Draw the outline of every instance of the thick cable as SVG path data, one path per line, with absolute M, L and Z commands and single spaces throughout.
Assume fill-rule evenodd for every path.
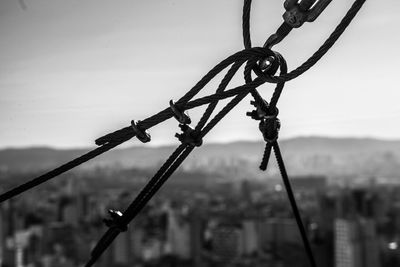
M 242 31 L 243 41 L 245 49 L 251 49 L 252 47 L 251 37 L 250 30 L 250 22 L 251 4 L 252 0 L 245 0 L 244 3 L 243 7 L 242 24 Z M 256 87 L 252 88 L 250 92 L 256 103 L 261 106 L 265 108 L 265 104 L 261 96 L 257 90 L 256 91 Z M 246 80 L 246 75 L 250 75 L 250 72 L 245 69 L 244 73 L 245 77 L 245 80 L 247 84 L 251 82 L 248 78 L 252 76 L 248 76 Z M 246 68 L 256 63 L 257 61 L 255 62 L 248 62 L 246 66 Z
M 135 217 L 168 179 L 184 160 L 194 148 L 194 146 L 186 146 L 183 143 L 169 158 L 166 162 L 153 177 L 150 181 L 135 199 L 123 214 L 120 220 L 127 225 Z M 118 229 L 109 229 L 103 236 L 92 252 L 91 258 L 85 267 L 89 267 L 93 265 L 101 255 L 113 241 L 117 237 L 120 232 Z M 248 92 L 244 92 L 239 94 L 226 105 L 203 129 L 200 133 L 200 136 L 203 137 L 224 117 L 246 96 Z M 177 159 L 176 158 L 178 154 L 180 154 Z M 181 150 L 185 148 L 183 152 Z
M 108 143 L 91 151 L 60 166 L 48 172 L 33 179 L 10 190 L 0 195 L 0 203 L 1 203 L 24 192 L 41 184 L 84 163 L 88 161 L 121 144 L 124 140 L 122 139 L 120 142 Z
M 244 62 L 235 62 L 227 73 L 224 77 L 219 86 L 216 93 L 223 91 L 232 79 L 234 75 L 240 67 Z M 161 179 L 155 179 L 155 183 L 149 183 L 142 191 L 143 195 L 137 197 L 137 201 L 141 201 L 147 203 L 146 199 L 150 194 L 150 198 L 155 194 L 154 190 L 158 190 L 159 187 L 155 185 L 160 183 Z M 212 112 L 218 102 L 214 101 L 215 102 L 211 102 L 207 109 L 202 116 L 199 121 L 196 128 L 199 132 L 203 126 L 208 119 Z M 207 125 L 209 129 L 213 128 L 219 120 L 223 118 L 234 106 L 228 104 L 225 108 L 220 111 L 211 122 Z M 208 130 L 204 130 L 200 132 L 200 138 L 207 134 Z M 132 203 L 131 206 L 132 208 L 138 205 L 136 203 Z M 180 145 L 180 149 L 184 149 L 183 148 L 185 144 Z M 180 153 L 180 151 L 177 152 Z
M 269 103 L 268 107 L 270 114 L 273 114 L 274 113 L 277 106 L 278 101 L 281 95 L 283 88 L 284 87 L 282 82 L 277 84 L 281 86 L 277 86 L 275 90 L 274 91 Z M 286 61 L 283 57 L 282 55 L 277 52 L 274 53 L 277 55 L 277 60 L 279 61 L 280 71 L 281 74 L 286 74 L 288 69 L 287 70 L 287 65 Z
M 241 66 L 245 61 L 237 61 L 239 62 L 235 62 L 224 77 L 215 93 L 220 93 L 224 91 L 230 82 Z M 204 127 L 204 126 L 219 102 L 219 100 L 218 100 L 211 102 L 206 109 L 206 110 L 196 126 L 196 130 L 199 130 Z
M 297 224 L 302 238 L 303 244 L 309 260 L 312 267 L 316 267 L 317 266 L 314 258 L 310 243 L 308 239 L 306 231 L 301 218 L 300 213 L 298 209 L 296 201 L 289 179 L 284 163 L 278 143 L 279 142 L 273 142 L 273 147 L 278 165 L 287 193 L 292 209 Z
M 285 185 L 289 200 L 296 220 L 309 261 L 312 267 L 316 267 L 315 261 L 307 235 L 303 225 L 297 205 L 290 183 L 279 147 L 277 140 L 269 140 L 266 144 L 260 169 L 266 170 L 269 160 L 272 148 L 273 148 L 276 156 L 280 172 Z M 251 46 L 250 31 L 250 16 L 251 0 L 245 0 L 243 11 L 243 36 L 245 47 L 248 48 Z M 280 80 L 277 85 L 271 98 L 270 102 L 266 108 L 264 100 L 260 106 L 260 100 L 256 101 L 262 110 L 268 111 L 269 114 L 274 114 L 276 107 L 284 86 L 284 81 Z M 287 75 L 287 65 L 285 60 L 279 53 L 275 53 L 280 66 L 280 76 Z M 246 84 L 252 83 L 251 72 L 250 68 L 251 66 L 250 60 L 246 66 L 245 75 Z M 276 131 L 276 139 L 278 133 Z
M 235 96 L 201 131 L 201 137 L 205 135 L 235 106 L 250 92 L 256 100 L 263 104 L 262 99 L 256 90 L 258 86 L 266 82 L 282 84 L 286 81 L 293 79 L 311 68 L 334 44 L 358 12 L 365 0 L 357 0 L 324 44 L 302 65 L 289 73 L 278 76 L 271 76 L 263 75 L 251 81 L 247 79 L 246 84 L 227 91 L 221 90 L 212 95 L 191 101 L 194 96 L 202 90 L 207 83 L 223 70 L 231 65 L 232 75 L 237 71 L 236 67 L 238 63 L 248 61 L 245 70 L 245 75 L 249 76 L 251 66 L 258 60 L 275 54 L 268 48 L 251 48 L 250 31 L 248 29 L 248 41 L 244 28 L 249 27 L 250 9 L 251 0 L 245 1 L 243 19 L 245 50 L 236 53 L 222 61 L 212 69 L 191 89 L 175 104 L 183 110 L 206 104 L 211 103 L 201 121 L 203 125 L 208 119 L 215 107 L 217 101 L 224 98 Z M 135 131 L 130 127 L 126 127 L 100 138 L 95 143 L 101 146 L 59 167 L 5 193 L 0 196 L 0 203 L 53 178 L 113 148 L 135 136 Z M 181 145 L 187 148 L 179 155 L 172 156 L 170 161 L 166 162 L 165 168 L 160 168 L 160 173 L 151 181 L 149 186 L 140 197 L 132 209 L 126 212 L 127 216 L 122 215 L 122 223 L 128 223 L 135 215 L 151 198 L 168 178 L 179 166 L 194 147 L 186 144 Z M 172 111 L 168 108 L 135 125 L 139 129 L 144 131 L 173 116 Z M 111 227 L 100 241 L 99 248 L 94 250 L 94 257 L 89 261 L 88 266 L 95 262 L 97 255 L 103 252 L 102 246 L 108 246 L 121 231 L 121 227 Z M 281 171 L 283 167 L 283 179 L 290 185 L 282 159 L 277 156 Z M 275 153 L 280 155 L 278 143 L 273 142 Z M 296 218 L 300 218 L 294 198 L 294 207 L 297 211 Z M 275 91 L 278 100 L 281 90 Z M 304 227 L 302 236 L 306 238 Z M 312 254 L 308 243 L 309 252 Z M 300 219 L 299 228 L 302 224 Z
M 0 195 L 0 203 L 5 201 L 35 187 L 64 173 L 92 159 L 129 140 L 135 136 L 135 133 L 130 126 L 128 126 L 97 140 L 103 145 L 95 149 L 54 169 Z M 268 49 L 262 48 L 255 48 L 250 50 L 243 50 L 227 58 L 215 67 L 194 87 L 183 97 L 177 103 L 184 103 L 186 98 L 189 98 L 196 94 L 198 90 L 205 86 L 205 82 L 210 80 L 213 77 L 221 70 L 232 63 L 236 62 L 232 60 L 245 60 L 254 56 L 261 57 L 267 53 L 268 54 Z M 222 99 L 234 96 L 241 93 L 247 92 L 254 87 L 256 87 L 264 83 L 261 78 L 250 85 L 245 85 L 237 87 L 232 91 L 219 93 L 204 97 L 190 103 L 186 103 L 184 106 L 185 109 L 189 109 L 216 101 Z M 141 129 L 146 130 L 172 117 L 173 114 L 169 107 L 162 111 L 138 123 Z
M 171 168 L 175 170 L 187 156 L 191 150 L 187 150 L 187 145 L 181 144 L 171 155 L 167 160 L 160 168 L 157 172 L 150 180 L 124 212 L 120 220 L 127 226 L 133 218 L 140 212 L 151 197 L 151 195 L 149 199 L 149 193 L 159 182 L 163 177 L 169 177 L 171 172 L 168 172 Z M 109 228 L 99 241 L 93 250 L 92 249 L 91 257 L 87 264 L 85 265 L 86 267 L 91 266 L 96 262 L 113 241 L 120 233 L 117 229 Z M 146 203 L 142 201 L 147 200 Z M 178 158 L 181 158 L 178 162 Z M 182 155 L 184 155 L 182 159 Z
M 236 53 L 227 58 L 221 62 L 217 65 L 210 71 L 187 93 L 180 99 L 174 104 L 179 107 L 183 110 L 190 109 L 187 106 L 187 102 L 192 98 L 213 78 L 224 69 L 235 62 L 238 62 L 244 60 L 248 60 L 255 57 L 261 59 L 268 56 L 274 55 L 271 50 L 266 48 L 256 47 L 257 48 L 246 49 Z M 142 129 L 147 129 L 159 123 L 160 118 L 164 120 L 169 119 L 172 115 L 170 108 L 168 108 L 144 120 L 139 124 Z M 96 142 L 97 145 L 102 145 L 108 142 L 113 142 L 116 138 L 118 141 L 121 135 L 130 134 L 131 130 L 128 126 L 113 133 L 111 133 L 97 139 Z M 263 82 L 260 80 L 257 81 L 257 86 L 261 85 Z M 258 85 L 259 81 L 261 83 Z
M 13 189 L 0 195 L 0 203 L 25 191 L 30 189 L 88 161 L 128 140 L 134 136 L 130 128 L 125 127 L 113 133 L 102 137 L 96 140 L 96 144 L 103 145 L 57 168 Z M 269 77 L 268 82 L 276 83 L 290 80 L 302 74 L 316 63 L 333 45 L 347 27 L 363 5 L 366 0 L 357 0 L 352 6 L 334 31 L 317 52 L 298 68 L 285 75 Z M 186 94 L 180 100 L 177 104 L 186 104 L 206 84 L 223 69 L 242 57 L 246 58 L 251 53 L 257 52 L 253 49 L 246 49 L 229 57 L 216 66 L 209 72 Z M 172 115 L 170 110 L 166 109 L 153 116 L 148 118 L 146 122 L 142 122 L 140 125 L 143 129 L 147 129 L 171 117 Z M 243 24 L 245 28 L 247 24 L 245 14 L 250 14 L 250 8 L 251 0 L 245 0 L 245 6 Z M 245 42 L 246 46 L 251 45 L 251 42 Z M 214 94 L 220 96 L 221 98 L 222 94 Z M 250 87 L 251 90 L 256 87 Z M 258 86 L 263 83 L 259 80 L 260 84 Z M 247 88 L 245 86 L 241 89 Z

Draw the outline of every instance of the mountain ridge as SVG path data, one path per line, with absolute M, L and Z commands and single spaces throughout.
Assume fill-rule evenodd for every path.
M 312 136 L 281 139 L 280 144 L 284 159 L 289 170 L 296 175 L 310 174 L 343 175 L 396 176 L 400 171 L 400 140 L 384 140 L 372 138 L 337 138 Z M 215 143 L 205 144 L 194 151 L 184 163 L 183 168 L 189 169 L 204 169 L 212 171 L 227 173 L 234 175 L 240 173 L 241 176 L 258 175 L 257 166 L 261 160 L 265 143 L 261 141 L 237 141 L 228 143 Z M 30 147 L 28 148 L 8 148 L 0 150 L 0 170 L 14 172 L 40 171 L 53 168 L 89 151 L 89 149 L 60 149 L 48 147 Z M 83 165 L 80 169 L 89 169 L 99 167 L 122 168 L 157 168 L 170 155 L 176 146 L 172 145 L 166 145 L 154 147 L 141 145 L 112 150 Z M 276 164 L 272 163 L 269 172 L 277 172 Z

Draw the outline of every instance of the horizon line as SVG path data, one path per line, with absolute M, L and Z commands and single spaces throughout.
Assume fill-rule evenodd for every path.
M 400 138 L 389 138 L 373 136 L 339 136 L 317 135 L 297 135 L 299 136 L 287 137 L 283 137 L 278 140 L 283 141 L 287 141 L 297 139 L 330 139 L 343 140 L 347 139 L 362 140 L 371 140 L 387 142 L 393 142 L 400 141 Z M 44 144 L 31 144 L 33 145 L 13 146 L 0 146 L 0 151 L 9 150 L 37 149 L 69 150 L 88 150 L 100 147 L 95 145 L 91 146 L 77 146 L 61 147 L 52 145 Z M 156 148 L 167 147 L 172 146 L 177 144 L 175 143 L 163 143 L 153 144 L 149 143 L 145 145 L 141 143 L 134 143 L 128 144 L 129 140 L 128 141 L 113 149 L 113 150 L 124 149 L 135 147 L 143 147 Z M 245 142 L 251 143 L 262 142 L 266 142 L 262 139 L 236 139 L 238 140 L 218 141 L 212 141 L 207 143 L 203 143 L 203 145 L 210 145 L 231 144 Z

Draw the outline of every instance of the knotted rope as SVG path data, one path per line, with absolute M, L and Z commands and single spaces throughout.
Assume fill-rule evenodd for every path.
M 203 137 L 211 130 L 242 100 L 250 93 L 254 99 L 252 103 L 256 109 L 247 114 L 254 119 L 260 121 L 259 126 L 266 144 L 262 162 L 259 168 L 266 170 L 272 148 L 273 148 L 288 195 L 311 265 L 316 266 L 308 239 L 294 197 L 277 140 L 280 126 L 277 104 L 285 83 L 301 75 L 317 63 L 335 43 L 351 22 L 366 0 L 356 0 L 344 17 L 329 37 L 317 51 L 307 60 L 294 70 L 288 72 L 286 62 L 282 55 L 272 50 L 273 46 L 280 42 L 295 28 L 299 27 L 306 21 L 313 21 L 324 10 L 331 0 L 285 0 L 285 21 L 274 34 L 269 37 L 263 47 L 252 47 L 250 36 L 250 22 L 251 0 L 244 0 L 242 22 L 243 30 L 243 37 L 245 49 L 230 56 L 215 66 L 192 88 L 175 103 L 171 100 L 168 107 L 154 115 L 141 121 L 132 120 L 131 125 L 98 138 L 95 142 L 99 147 L 73 160 L 0 195 L 0 203 L 7 200 L 41 184 L 98 156 L 136 136 L 142 142 L 149 142 L 151 138 L 147 130 L 160 123 L 173 117 L 177 119 L 181 133 L 175 135 L 181 143 L 140 192 L 124 212 L 110 211 L 111 218 L 103 220 L 109 228 L 92 251 L 91 258 L 86 266 L 92 266 L 117 236 L 127 229 L 128 225 L 194 149 L 202 144 Z M 223 71 L 229 67 L 214 94 L 199 98 L 193 99 L 215 76 Z M 208 105 L 203 115 L 195 127 L 190 126 L 191 120 L 184 112 L 203 105 Z M 275 83 L 276 87 L 269 103 L 264 100 L 256 89 L 264 83 Z M 226 89 L 234 76 L 243 65 L 245 84 L 231 89 Z M 228 104 L 224 107 L 212 118 L 211 117 L 219 101 L 228 98 L 232 98 Z M 256 73 L 256 78 L 252 79 L 252 72 Z M 275 74 L 279 69 L 279 75 Z

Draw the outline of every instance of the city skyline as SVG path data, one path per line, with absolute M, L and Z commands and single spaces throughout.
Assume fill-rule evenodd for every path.
M 176 100 L 188 90 L 211 68 L 226 57 L 243 48 L 241 37 L 241 21 L 242 1 L 131 1 L 81 1 L 77 2 L 38 0 L 25 2 L 25 9 L 15 0 L 5 0 L 0 3 L 0 61 L 0 147 L 51 146 L 63 148 L 92 146 L 96 138 L 125 126 L 133 119 L 144 119 L 166 107 L 170 99 Z M 398 38 L 394 33 L 400 21 L 398 14 L 400 3 L 389 0 L 385 4 L 368 1 L 336 45 L 315 67 L 285 87 L 279 106 L 282 124 L 281 137 L 288 138 L 297 136 L 370 137 L 385 139 L 400 139 L 400 110 L 396 105 L 400 94 L 395 86 L 397 66 L 400 53 L 397 48 Z M 333 1 L 324 13 L 315 21 L 295 30 L 276 49 L 288 59 L 289 69 L 295 68 L 313 53 L 333 30 L 353 1 Z M 256 123 L 244 115 L 251 108 L 248 97 L 205 138 L 205 142 L 213 142 L 262 139 Z M 254 0 L 251 22 L 253 45 L 260 47 L 282 22 L 283 1 L 268 3 Z M 150 130 L 155 145 L 169 144 L 177 141 L 173 137 L 178 128 L 175 121 L 171 120 Z M 260 91 L 268 100 L 272 86 L 260 86 Z M 242 84 L 241 78 L 237 78 L 233 84 Z M 199 114 L 190 110 L 194 119 Z M 205 94 L 212 94 L 212 86 Z

